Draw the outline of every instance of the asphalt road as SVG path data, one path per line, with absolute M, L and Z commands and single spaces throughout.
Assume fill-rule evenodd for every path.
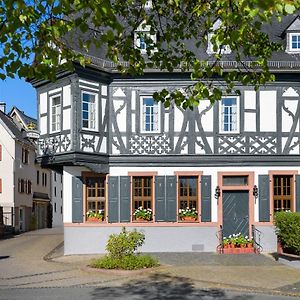
M 26 289 L 19 289 L 1 290 L 0 297 L 1 300 L 81 300 L 95 300 L 102 299 L 109 300 L 113 299 L 120 300 L 136 300 L 140 299 L 145 300 L 159 300 L 163 299 L 170 300 L 250 300 L 295 300 L 300 298 L 279 296 L 277 295 L 251 294 L 240 292 L 231 292 L 218 289 L 199 289 L 183 285 L 182 286 L 164 287 L 159 288 L 154 286 L 138 286 L 136 289 L 128 290 L 127 286 L 114 288 L 104 287 L 99 288 L 87 287 L 58 288 Z

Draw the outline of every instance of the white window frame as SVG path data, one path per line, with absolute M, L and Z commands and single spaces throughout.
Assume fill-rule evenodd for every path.
M 82 90 L 81 93 L 81 128 L 84 130 L 94 131 L 98 131 L 98 94 L 96 93 L 84 90 Z M 88 123 L 88 127 L 84 127 L 83 124 L 83 95 L 85 94 L 94 96 L 95 101 L 94 106 L 94 126 L 90 126 L 92 125 L 92 120 L 90 119 L 91 115 L 92 112 L 88 112 L 89 116 Z
M 61 94 L 54 94 L 50 96 L 50 132 L 52 133 L 56 133 L 61 131 L 61 122 L 62 104 L 62 98 Z M 55 98 L 59 98 L 60 100 L 59 105 L 55 105 L 55 122 L 53 122 L 53 115 L 54 117 L 53 110 L 53 101 Z M 55 127 L 54 131 L 53 129 L 53 124 L 56 124 Z
M 231 95 L 233 96 L 223 96 L 219 103 L 219 133 L 224 134 L 236 134 L 240 133 L 240 97 L 235 95 Z M 223 129 L 224 127 L 222 116 L 222 106 L 223 108 L 222 101 L 223 99 L 227 99 L 230 98 L 235 98 L 236 100 L 236 130 L 226 131 Z
M 289 43 L 288 52 L 295 53 L 300 53 L 300 47 L 295 49 L 292 48 L 292 40 L 293 36 L 297 36 L 300 40 L 300 32 L 290 32 L 289 34 L 288 32 L 289 38 Z
M 152 96 L 153 95 L 143 95 L 141 96 L 140 97 L 140 123 L 141 133 L 160 133 L 161 129 L 161 107 L 160 103 L 155 102 Z M 152 98 L 154 102 L 154 105 L 157 105 L 157 129 L 155 130 L 146 130 L 146 128 L 145 123 L 146 123 L 144 111 L 144 107 L 143 100 L 147 98 Z

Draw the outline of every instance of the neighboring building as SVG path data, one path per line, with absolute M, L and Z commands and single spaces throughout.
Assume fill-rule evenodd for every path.
M 242 95 L 228 95 L 214 105 L 204 100 L 193 110 L 183 110 L 173 106 L 166 108 L 152 99 L 153 92 L 166 88 L 177 89 L 191 84 L 189 74 L 169 73 L 147 70 L 143 76 L 135 78 L 125 77 L 118 73 L 113 63 L 105 60 L 101 52 L 89 52 L 93 64 L 85 69 L 75 64 L 75 71 L 60 73 L 55 83 L 41 80 L 31 81 L 38 93 L 38 118 L 40 133 L 39 155 L 43 165 L 63 171 L 63 181 L 65 254 L 84 253 L 103 253 L 108 236 L 112 233 L 120 232 L 123 226 L 141 229 L 146 233 L 146 242 L 142 249 L 147 252 L 186 251 L 215 251 L 219 242 L 215 235 L 222 227 L 224 236 L 240 232 L 251 237 L 253 229 L 262 231 L 261 242 L 264 251 L 276 251 L 276 237 L 272 221 L 275 212 L 281 210 L 300 211 L 300 133 L 299 125 L 300 109 L 300 45 L 297 41 L 300 35 L 300 21 L 297 15 L 285 17 L 282 23 L 270 28 L 270 37 L 286 45 L 286 50 L 273 56 L 269 63 L 271 70 L 276 73 L 276 81 L 260 88 L 257 92 L 250 86 L 238 86 Z M 189 207 L 198 211 L 197 221 L 183 222 L 179 216 L 180 210 Z M 152 220 L 145 222 L 135 219 L 134 212 L 139 207 L 152 210 Z M 105 221 L 97 223 L 89 222 L 87 216 L 88 211 L 97 212 L 103 208 L 105 212 Z M 235 64 L 229 48 L 224 48 L 223 64 L 225 71 L 231 69 Z M 208 57 L 212 50 L 208 45 Z
M 33 184 L 35 180 L 35 145 L 27 139 L 24 134 L 24 131 L 19 130 L 11 118 L 3 112 L 0 111 L 0 189 L 0 204 L 3 208 L 4 222 L 5 225 L 15 229 L 17 231 L 26 231 L 30 229 L 30 226 L 32 214 L 32 206 Z
M 63 225 L 63 189 L 62 187 L 63 177 L 62 173 L 59 173 L 55 171 L 51 171 L 51 186 L 52 184 L 51 198 L 52 208 L 53 212 L 52 227 L 59 227 Z
M 51 226 L 51 224 L 55 226 L 62 226 L 62 212 L 60 207 L 57 211 L 57 206 L 62 207 L 62 202 L 61 193 L 57 197 L 56 192 L 57 190 L 62 191 L 62 180 L 54 181 L 55 177 L 63 175 L 55 175 L 56 172 L 42 167 L 37 162 L 35 166 L 36 170 L 36 179 L 33 186 L 33 209 L 32 211 L 36 218 L 36 228 L 43 228 Z M 37 132 L 37 120 L 31 117 L 27 116 L 24 112 L 20 111 L 17 107 L 13 107 L 9 114 L 10 116 L 21 130 L 25 130 L 27 135 L 32 141 L 36 142 L 38 137 Z

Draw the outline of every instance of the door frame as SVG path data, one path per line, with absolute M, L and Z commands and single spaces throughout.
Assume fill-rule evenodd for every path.
M 217 202 L 218 210 L 218 227 L 223 226 L 223 191 L 229 191 L 233 190 L 238 191 L 248 191 L 249 195 L 249 205 L 248 209 L 249 213 L 249 238 L 252 238 L 252 232 L 251 228 L 254 223 L 254 198 L 253 194 L 254 178 L 254 172 L 248 172 L 244 171 L 246 172 L 218 172 L 218 185 L 220 189 L 220 195 L 218 198 L 218 204 Z M 224 186 L 223 183 L 223 176 L 248 176 L 248 185 L 246 186 Z

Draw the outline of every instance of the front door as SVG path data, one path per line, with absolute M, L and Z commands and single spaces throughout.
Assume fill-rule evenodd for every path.
M 223 236 L 228 237 L 229 235 L 241 233 L 245 236 L 249 236 L 249 191 L 242 191 L 230 190 L 228 191 L 223 191 L 223 197 L 222 201 L 223 205 Z

